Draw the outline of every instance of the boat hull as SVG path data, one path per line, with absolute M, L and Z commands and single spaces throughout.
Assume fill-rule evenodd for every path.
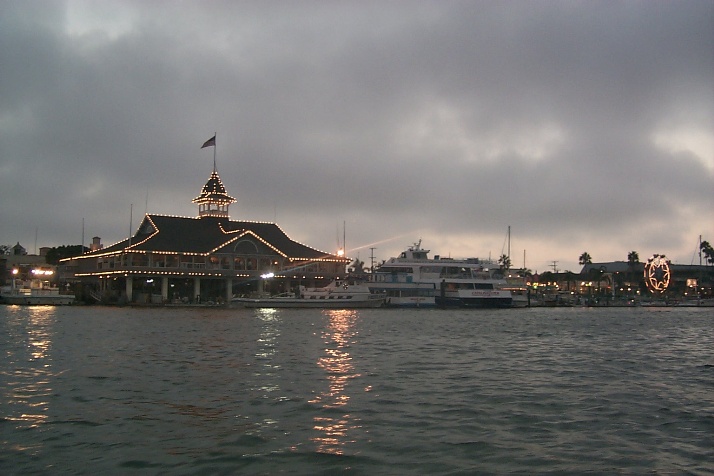
M 433 297 L 387 297 L 385 301 L 385 307 L 404 308 L 433 308 L 437 306 Z
M 384 303 L 384 298 L 364 300 L 344 300 L 285 298 L 268 298 L 262 299 L 240 298 L 232 299 L 232 304 L 239 307 L 252 308 L 311 308 L 334 309 L 375 308 L 382 306 Z
M 69 305 L 73 304 L 75 300 L 75 296 L 71 295 L 52 295 L 46 296 L 38 295 L 40 296 L 28 295 L 3 295 L 0 300 L 3 303 L 11 305 L 50 305 L 54 306 L 61 305 Z
M 435 298 L 436 306 L 443 308 L 478 308 L 482 309 L 505 308 L 510 308 L 514 307 L 513 301 L 511 297 L 497 298 L 475 298 L 453 297 L 441 297 L 439 296 Z

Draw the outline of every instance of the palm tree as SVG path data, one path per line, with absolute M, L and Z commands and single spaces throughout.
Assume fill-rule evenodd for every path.
M 631 286 L 634 287 L 634 270 L 635 266 L 639 263 L 639 254 L 635 251 L 630 251 L 627 256 L 628 267 L 630 271 L 631 276 L 630 281 Z
M 588 252 L 584 252 L 580 255 L 579 260 L 579 264 L 581 265 L 592 264 L 592 259 Z
M 511 262 L 510 257 L 509 257 L 505 254 L 503 254 L 498 260 L 502 270 L 508 270 L 511 266 Z
M 364 273 L 364 262 L 361 261 L 357 258 L 352 264 L 352 266 L 348 269 L 348 273 L 353 274 L 360 274 Z
M 714 249 L 711 244 L 707 241 L 702 241 L 700 245 L 700 250 L 702 251 L 705 256 L 706 263 L 710 264 L 714 264 Z

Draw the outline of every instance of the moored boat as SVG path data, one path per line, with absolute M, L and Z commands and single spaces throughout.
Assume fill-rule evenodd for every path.
M 448 307 L 471 308 L 508 308 L 513 307 L 513 299 L 509 290 L 496 289 L 493 282 L 471 282 L 464 280 L 459 282 L 443 280 L 440 289 L 440 293 L 435 298 L 436 306 L 444 308 Z
M 22 282 L 18 280 L 13 280 L 11 286 L 3 288 L 0 294 L 0 302 L 13 305 L 68 305 L 75 302 L 75 296 L 70 294 L 61 294 L 59 288 L 47 285 L 42 280 L 33 280 L 26 282 Z
M 364 284 L 334 281 L 327 286 L 311 288 L 300 286 L 296 293 L 288 293 L 272 296 L 246 297 L 237 297 L 232 299 L 232 304 L 239 307 L 256 308 L 330 308 L 334 309 L 361 308 L 374 308 L 382 306 L 385 300 L 384 294 L 374 293 Z
M 387 306 L 398 307 L 477 307 L 481 308 L 506 307 L 514 307 L 514 300 L 508 283 L 500 274 L 501 270 L 491 261 L 474 258 L 461 259 L 443 258 L 436 256 L 429 258 L 428 254 L 430 250 L 422 249 L 420 240 L 396 257 L 391 258 L 374 271 L 369 285 L 370 291 L 385 294 Z

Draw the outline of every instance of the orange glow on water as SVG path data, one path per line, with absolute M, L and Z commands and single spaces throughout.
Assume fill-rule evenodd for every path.
M 335 310 L 327 312 L 329 323 L 322 335 L 326 345 L 325 354 L 318 359 L 317 365 L 325 371 L 329 384 L 328 389 L 314 398 L 309 402 L 318 405 L 325 409 L 333 409 L 340 408 L 348 404 L 350 397 L 347 388 L 350 380 L 362 376 L 355 371 L 351 356 L 346 350 L 356 334 L 354 324 L 359 315 L 355 310 Z M 330 454 L 344 454 L 345 445 L 355 441 L 350 439 L 348 435 L 352 429 L 359 428 L 354 417 L 347 413 L 339 417 L 318 416 L 314 418 L 314 429 L 321 434 L 311 440 L 318 444 L 317 451 Z

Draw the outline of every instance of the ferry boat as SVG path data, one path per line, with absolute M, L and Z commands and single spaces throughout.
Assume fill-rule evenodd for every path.
M 443 258 L 437 255 L 433 259 L 428 256 L 429 250 L 421 249 L 421 240 L 399 255 L 390 259 L 374 270 L 369 287 L 372 292 L 385 294 L 385 305 L 396 307 L 477 307 L 481 308 L 514 307 L 514 300 L 506 280 L 500 275 L 500 271 L 493 262 L 475 258 L 461 259 Z
M 363 284 L 338 281 L 333 281 L 328 286 L 311 288 L 300 286 L 297 293 L 287 293 L 271 296 L 249 297 L 237 297 L 232 299 L 232 304 L 239 307 L 254 308 L 329 308 L 333 309 L 374 308 L 382 306 L 385 300 L 384 294 L 371 292 L 368 286 Z

